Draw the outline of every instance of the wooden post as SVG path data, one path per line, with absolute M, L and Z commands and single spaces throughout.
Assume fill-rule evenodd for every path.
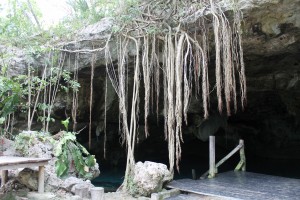
M 4 186 L 7 181 L 8 171 L 9 170 L 1 170 L 1 187 Z
M 246 162 L 245 151 L 244 142 L 245 141 L 241 140 L 239 142 L 240 147 L 241 145 L 240 152 L 240 161 L 237 166 L 236 165 L 235 171 L 240 171 L 238 170 L 246 171 Z
M 209 136 L 209 178 L 214 178 L 215 176 L 216 169 L 215 168 L 215 136 Z
M 192 169 L 192 179 L 194 180 L 198 179 L 196 177 L 196 173 L 195 169 Z
M 246 162 L 245 151 L 244 140 L 240 140 L 239 142 L 241 146 L 242 144 L 242 148 L 240 150 L 240 158 L 243 163 L 242 170 L 242 171 L 246 171 Z
M 38 177 L 38 193 L 43 193 L 44 191 L 44 176 L 45 172 L 43 171 L 45 171 L 45 167 L 43 166 L 39 166 Z
M 104 188 L 102 187 L 95 187 L 90 189 L 91 193 L 91 200 L 104 200 Z

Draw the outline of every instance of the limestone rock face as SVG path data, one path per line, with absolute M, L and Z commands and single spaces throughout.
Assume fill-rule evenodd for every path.
M 40 60 L 30 56 L 24 52 L 25 51 L 21 49 L 16 47 L 8 47 L 0 44 L 0 54 L 3 55 L 0 59 L 1 63 L 10 63 L 7 70 L 7 74 L 10 76 L 16 76 L 22 74 L 26 74 L 27 70 L 27 66 L 30 64 L 33 66 L 41 66 L 41 64 Z
M 283 1 L 275 0 L 255 0 L 253 1 L 241 1 L 241 6 L 243 9 L 244 16 L 243 39 L 243 48 L 246 56 L 250 56 L 259 55 L 264 57 L 286 53 L 294 53 L 299 51 L 298 47 L 300 40 L 300 24 L 299 20 L 300 16 L 300 0 L 287 0 Z M 247 67 L 248 71 L 249 67 Z
M 111 29 L 114 23 L 114 22 L 113 18 L 111 18 L 107 17 L 109 18 L 104 18 L 102 19 L 98 22 L 94 24 L 88 26 L 81 30 L 80 31 L 80 32 L 76 34 L 78 35 L 76 36 L 80 38 L 80 40 L 93 40 L 102 38 L 103 39 L 107 39 L 107 38 L 110 34 Z
M 135 167 L 134 168 L 134 176 L 132 179 L 132 183 L 130 186 L 130 192 L 132 195 L 143 196 L 150 196 L 152 192 L 153 193 L 160 192 L 162 189 L 164 183 L 171 181 L 173 177 L 169 170 L 168 170 L 166 165 L 159 163 L 152 162 L 148 161 L 143 162 L 145 163 L 140 162 L 136 163 Z
M 0 137 L 1 143 L 1 150 L 0 148 L 1 155 L 6 156 L 18 156 L 20 155 L 16 150 L 14 146 L 14 142 L 6 138 L 2 137 L 1 139 Z

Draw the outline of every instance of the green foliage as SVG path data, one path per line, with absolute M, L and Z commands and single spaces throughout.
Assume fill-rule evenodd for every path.
M 136 15 L 137 11 L 139 14 L 139 10 L 137 8 L 138 0 L 68 0 L 67 3 L 71 8 L 73 12 L 73 14 L 65 18 L 57 25 L 50 29 L 53 30 L 53 34 L 59 37 L 66 37 L 71 38 L 74 33 L 78 30 L 88 25 L 95 23 L 99 21 L 105 17 L 116 17 L 128 22 L 132 19 L 131 15 Z
M 5 123 L 10 114 L 14 112 L 20 107 L 20 103 L 24 94 L 21 85 L 16 79 L 17 78 L 11 78 L 6 76 L 6 65 L 3 65 L 0 74 L 0 133 L 1 135 L 5 135 L 7 134 L 4 128 Z
M 89 172 L 89 168 L 95 166 L 96 162 L 94 155 L 90 155 L 88 151 L 80 144 L 76 141 L 76 137 L 75 134 L 77 133 L 69 132 L 63 132 L 63 134 L 59 141 L 55 146 L 55 151 L 54 153 L 57 158 L 57 160 L 55 164 L 56 168 L 56 172 L 59 177 L 62 177 L 68 174 L 69 168 L 70 165 L 74 164 L 75 166 L 76 172 L 78 175 L 80 177 L 88 179 L 92 178 L 92 174 L 90 173 Z
M 118 2 L 117 0 L 113 1 L 109 0 L 68 0 L 67 3 L 69 4 L 73 11 L 73 20 L 83 20 L 89 24 L 94 23 L 98 21 L 102 18 L 104 17 L 113 16 L 118 7 Z
M 45 68 L 38 72 L 39 67 L 33 65 L 34 61 L 47 51 L 49 49 L 32 46 L 25 49 L 25 53 L 29 64 L 28 69 L 29 72 L 25 75 L 20 75 L 13 77 L 9 77 L 7 74 L 7 69 L 12 59 L 13 55 L 1 54 L 0 65 L 1 69 L 0 74 L 0 116 L 2 123 L 0 123 L 0 133 L 3 134 L 5 129 L 8 130 L 8 128 L 4 129 L 5 123 L 9 115 L 17 111 L 25 114 L 32 107 L 32 115 L 36 115 L 33 120 L 41 121 L 44 125 L 47 122 L 53 122 L 55 121 L 51 114 L 54 102 L 49 99 L 43 100 L 42 95 L 48 96 L 53 95 L 53 91 L 57 86 L 58 91 L 67 93 L 67 96 L 71 90 L 78 92 L 80 85 L 73 77 L 69 71 L 62 69 L 58 61 L 60 58 L 58 53 L 53 52 L 49 58 L 45 58 L 45 65 L 47 65 L 47 69 Z M 39 74 L 44 73 L 44 69 L 46 70 L 47 74 L 42 76 Z
M 0 117 L 5 119 L 9 114 L 13 113 L 16 108 L 20 102 L 20 100 L 23 95 L 23 91 L 20 83 L 18 82 L 16 78 L 7 77 L 6 75 L 7 65 L 4 63 L 2 66 L 0 74 Z
M 136 15 L 140 12 L 137 8 L 138 0 L 81 0 L 67 0 L 67 3 L 72 11 L 72 14 L 65 17 L 58 24 L 50 26 L 46 30 L 39 26 L 35 20 L 34 16 L 36 16 L 38 21 L 42 21 L 42 15 L 36 3 L 36 0 L 30 0 L 30 5 L 27 0 L 8 0 L 7 4 L 0 4 L 0 11 L 6 14 L 1 15 L 0 22 L 0 43 L 6 44 L 10 44 L 14 46 L 30 48 L 30 47 L 34 46 L 34 48 L 53 45 L 54 42 L 60 40 L 71 40 L 78 30 L 90 24 L 97 22 L 104 17 L 116 17 L 128 22 L 132 19 L 132 15 Z M 29 5 L 33 8 L 31 10 Z
M 10 78 L 0 75 L 0 117 L 6 118 L 9 114 L 13 113 L 20 102 L 21 96 L 22 98 L 23 92 L 20 83 L 14 80 L 14 78 Z
M 41 14 L 37 8 L 35 0 L 30 0 L 31 5 L 32 9 L 31 11 L 28 1 L 16 0 L 8 0 L 6 7 L 2 6 L 2 10 L 6 14 L 0 18 L 0 39 L 3 43 L 15 41 L 17 43 L 22 40 L 24 41 L 31 36 L 36 33 L 40 31 L 38 26 L 33 20 L 33 13 L 37 18 L 41 18 Z
M 71 88 L 72 90 L 78 92 L 79 88 L 80 88 L 80 84 L 75 80 L 74 81 L 71 77 L 71 73 L 69 71 L 63 70 L 62 73 L 62 77 L 64 81 L 67 85 L 68 86 L 60 85 L 61 89 L 63 89 L 66 93 L 67 91 L 68 93 Z
M 4 117 L 0 117 L 0 125 L 1 125 L 5 122 L 5 118 Z
M 22 154 L 23 155 L 27 155 L 28 149 L 29 146 L 32 145 L 32 140 L 35 138 L 30 135 L 25 133 L 19 133 L 15 138 L 15 143 L 14 143 L 16 150 Z
M 61 121 L 61 122 L 64 126 L 67 131 L 68 131 L 69 119 L 71 118 L 69 117 L 65 120 Z
M 41 132 L 31 131 L 29 132 L 22 132 L 20 133 L 16 136 L 14 141 L 15 149 L 23 155 L 27 156 L 28 154 L 28 150 L 29 146 L 34 145 L 37 140 L 38 140 L 45 143 L 45 142 L 49 142 L 52 144 L 56 143 L 55 142 L 51 136 L 49 134 Z

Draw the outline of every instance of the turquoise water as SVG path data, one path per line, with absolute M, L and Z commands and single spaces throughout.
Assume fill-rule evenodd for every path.
M 96 185 L 94 186 L 103 187 L 105 190 L 105 192 L 113 192 L 117 190 L 122 183 L 124 178 L 125 168 L 124 170 L 115 168 L 116 169 L 101 169 L 101 173 L 100 176 L 99 176 L 93 180 L 92 179 L 92 184 Z

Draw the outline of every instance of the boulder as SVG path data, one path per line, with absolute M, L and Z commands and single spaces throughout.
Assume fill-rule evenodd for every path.
M 85 181 L 81 179 L 79 179 L 75 177 L 67 177 L 69 178 L 65 179 L 61 186 L 62 190 L 63 188 L 64 190 L 72 193 L 75 194 L 75 189 L 78 188 L 87 188 L 88 192 L 89 191 L 91 190 L 89 189 L 94 187 L 89 180 Z
M 34 170 L 27 168 L 25 168 L 18 174 L 17 179 L 20 183 L 24 185 L 28 188 L 32 190 L 37 190 L 38 188 L 38 172 Z
M 134 168 L 134 174 L 131 181 L 130 179 L 129 182 L 129 191 L 132 195 L 137 196 L 149 196 L 153 193 L 156 193 L 161 191 L 164 184 L 164 183 L 168 182 L 172 180 L 173 176 L 164 164 L 147 161 L 143 162 L 145 163 L 140 162 L 136 163 L 136 164 Z

